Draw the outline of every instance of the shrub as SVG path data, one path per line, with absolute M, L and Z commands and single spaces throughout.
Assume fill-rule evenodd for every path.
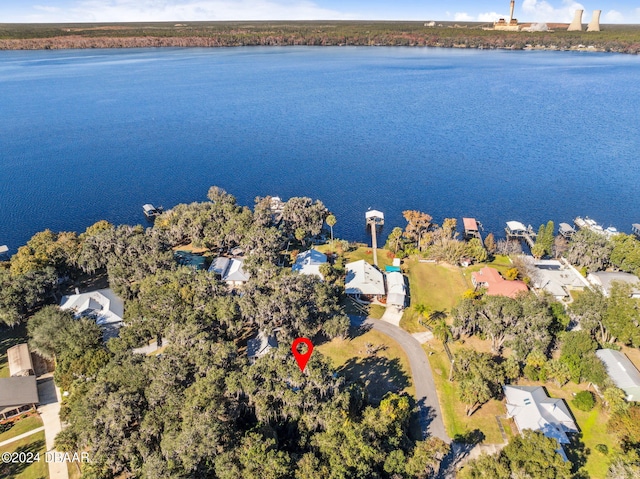
M 509 269 L 505 272 L 505 279 L 510 280 L 514 280 L 518 277 L 519 273 L 518 269 L 514 267 Z
M 539 377 L 539 370 L 536 368 L 530 365 L 526 365 L 524 368 L 523 372 L 526 378 L 527 377 L 529 380 L 534 381 L 538 381 Z
M 593 409 L 595 405 L 595 399 L 593 394 L 589 391 L 582 391 L 577 393 L 573 400 L 571 401 L 574 406 L 579 410 L 587 412 Z
M 608 448 L 608 446 L 604 444 L 597 444 L 595 447 L 595 449 L 605 455 L 607 455 L 609 451 Z

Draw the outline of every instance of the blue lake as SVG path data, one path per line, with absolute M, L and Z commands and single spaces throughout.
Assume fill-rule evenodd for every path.
M 640 134 L 640 57 L 611 54 L 568 52 L 524 52 L 402 48 L 294 47 L 254 47 L 226 49 L 161 49 L 0 52 L 0 244 L 8 244 L 13 252 L 34 233 L 43 229 L 80 231 L 101 218 L 116 223 L 143 223 L 141 204 L 149 202 L 169 207 L 177 203 L 205 200 L 208 187 L 217 184 L 236 196 L 241 204 L 252 205 L 256 195 L 307 196 L 320 199 L 337 215 L 336 236 L 365 241 L 364 213 L 370 206 L 387 214 L 386 232 L 405 223 L 400 212 L 409 208 L 428 212 L 439 222 L 446 217 L 475 216 L 487 230 L 501 234 L 506 220 L 517 220 L 536 226 L 549 220 L 570 222 L 577 215 L 587 215 L 626 232 L 640 217 Z

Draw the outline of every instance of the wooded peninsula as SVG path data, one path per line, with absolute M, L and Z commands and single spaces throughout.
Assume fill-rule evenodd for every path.
M 601 32 L 567 32 L 565 26 L 550 26 L 554 31 L 516 32 L 484 30 L 489 24 L 474 23 L 435 22 L 435 27 L 423 22 L 314 21 L 280 22 L 264 21 L 260 22 L 188 22 L 64 24 L 0 24 L 0 50 L 76 49 L 83 48 L 194 47 L 273 46 L 305 45 L 310 46 L 422 46 L 435 47 L 522 50 L 526 49 L 583 50 L 638 54 L 640 50 L 640 25 L 604 25 Z

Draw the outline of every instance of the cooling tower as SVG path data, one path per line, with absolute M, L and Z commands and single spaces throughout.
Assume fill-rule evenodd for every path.
M 574 18 L 569 27 L 567 31 L 582 31 L 582 18 L 583 10 L 576 10 L 575 13 Z
M 592 19 L 588 25 L 587 30 L 587 32 L 599 32 L 600 30 L 600 22 L 599 24 L 600 18 L 601 10 L 595 10 L 593 13 Z

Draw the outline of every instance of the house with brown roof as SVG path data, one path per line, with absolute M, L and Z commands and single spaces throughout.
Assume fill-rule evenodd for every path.
M 523 282 L 518 280 L 512 281 L 505 280 L 496 269 L 487 266 L 476 272 L 472 272 L 472 283 L 476 289 L 485 288 L 487 295 L 496 296 L 504 296 L 514 298 L 520 293 L 529 291 L 527 285 Z

